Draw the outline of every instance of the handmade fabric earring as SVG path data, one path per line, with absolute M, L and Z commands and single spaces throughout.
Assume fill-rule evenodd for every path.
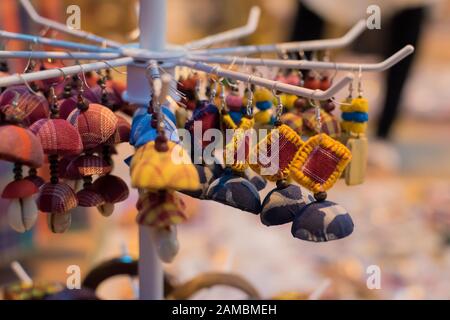
M 58 119 L 58 106 L 53 92 L 51 95 L 52 99 L 50 111 L 50 119 L 42 119 L 37 121 L 30 126 L 30 130 L 39 138 L 44 152 L 48 157 L 50 168 L 50 182 L 46 183 L 40 187 L 37 203 L 39 210 L 48 214 L 48 225 L 52 232 L 57 233 L 63 233 L 70 227 L 71 221 L 71 217 L 70 210 L 74 208 L 79 204 L 75 193 L 71 187 L 65 183 L 59 181 L 59 170 L 58 168 L 59 158 L 63 156 L 77 156 L 82 152 L 83 146 L 81 138 L 77 129 L 66 120 L 62 119 Z
M 169 263 L 173 259 L 178 250 L 175 225 L 185 220 L 182 202 L 174 192 L 180 190 L 196 190 L 200 188 L 199 176 L 187 152 L 182 146 L 170 141 L 166 138 L 162 123 L 162 109 L 155 96 L 151 105 L 153 115 L 151 125 L 157 132 L 157 138 L 138 148 L 131 161 L 130 169 L 132 186 L 139 189 L 140 195 L 137 207 L 139 211 L 137 218 L 138 224 L 154 227 L 157 231 L 155 240 L 160 258 Z
M 213 200 L 236 208 L 241 210 L 250 212 L 255 214 L 259 214 L 261 205 L 258 191 L 255 186 L 243 176 L 245 171 L 248 167 L 248 160 L 251 136 L 249 138 L 249 132 L 251 133 L 254 123 L 252 108 L 253 95 L 250 89 L 248 92 L 246 114 L 241 120 L 238 127 L 230 117 L 229 122 L 224 121 L 226 130 L 232 130 L 233 134 L 231 138 L 226 143 L 224 150 L 225 170 L 222 176 L 211 183 L 206 194 L 207 199 Z
M 83 97 L 83 88 L 81 84 L 79 90 L 77 108 L 70 113 L 67 119 L 78 131 L 81 137 L 83 148 L 83 153 L 72 160 L 68 166 L 68 171 L 77 172 L 82 176 L 83 182 L 83 189 L 77 192 L 78 204 L 83 207 L 98 207 L 104 204 L 105 200 L 102 196 L 93 186 L 93 176 L 103 176 L 111 172 L 112 165 L 96 154 L 97 150 L 102 148 L 115 135 L 118 128 L 118 117 L 108 108 L 99 104 L 87 104 Z
M 190 73 L 186 79 L 182 76 L 179 77 L 177 84 L 177 91 L 181 98 L 178 104 L 178 107 L 175 112 L 176 122 L 177 128 L 185 128 L 186 123 L 188 120 L 192 111 L 195 109 L 199 101 L 200 79 L 196 73 Z
M 227 95 L 225 102 L 227 108 L 227 112 L 237 127 L 240 124 L 241 120 L 244 115 L 245 111 L 243 109 L 243 98 L 239 95 L 238 88 L 237 86 L 233 86 L 231 90 L 231 94 Z
M 196 108 L 198 99 L 197 91 L 198 89 L 199 79 L 198 74 L 194 73 L 190 74 L 186 78 L 180 77 L 177 85 L 177 89 L 182 95 L 181 103 L 186 106 L 186 109 L 192 111 Z
M 10 201 L 6 211 L 9 223 L 12 228 L 18 232 L 24 232 L 30 230 L 33 226 L 37 218 L 38 210 L 33 196 L 38 192 L 38 187 L 31 181 L 22 177 L 22 166 L 25 165 L 34 168 L 42 166 L 44 160 L 44 156 L 39 139 L 29 130 L 13 124 L 9 124 L 2 113 L 2 123 L 0 127 L 0 138 L 2 142 L 0 145 L 0 159 L 14 163 L 14 181 L 10 182 L 3 190 L 1 197 Z
M 112 214 L 114 210 L 114 205 L 127 199 L 129 194 L 129 190 L 125 181 L 121 178 L 110 173 L 105 173 L 107 174 L 99 177 L 94 181 L 92 188 L 105 199 L 103 204 L 97 206 L 97 208 L 103 216 L 108 216 Z M 115 145 L 129 141 L 130 131 L 130 124 L 123 117 L 116 115 L 118 122 L 116 131 L 105 144 L 99 147 L 97 152 L 101 155 L 104 162 L 112 167 L 111 171 L 115 167 L 111 156 L 115 149 Z
M 248 119 L 253 113 L 253 93 L 251 84 L 249 82 L 245 90 L 245 99 L 240 98 L 242 97 L 237 98 L 229 99 L 234 102 L 237 106 L 239 101 L 242 104 L 245 100 L 245 108 L 241 107 L 240 112 L 239 122 L 236 122 L 229 111 L 226 107 L 233 103 L 225 103 L 221 111 L 222 117 L 222 122 L 224 126 L 224 129 L 236 130 L 241 124 L 243 116 L 245 117 L 243 126 L 249 126 L 253 124 L 248 123 Z M 247 167 L 243 172 L 243 178 L 247 179 L 251 183 L 255 186 L 258 191 L 264 189 L 268 182 L 262 177 Z M 226 97 L 228 98 L 224 100 L 228 101 L 229 96 Z
M 358 98 L 352 98 L 352 90 L 350 89 L 349 97 L 341 104 L 342 118 L 341 126 L 344 133 L 342 139 L 351 152 L 352 154 L 352 159 L 344 172 L 345 180 L 347 185 L 357 185 L 364 182 L 367 164 L 368 148 L 368 141 L 365 134 L 368 120 L 368 110 L 369 108 L 367 99 L 363 98 L 362 93 L 361 73 L 360 71 L 358 85 Z
M 151 101 L 147 108 L 143 107 L 139 107 L 133 117 L 131 128 L 129 143 L 136 148 L 138 148 L 156 139 L 158 135 L 158 131 L 156 125 L 156 116 L 151 103 Z M 163 105 L 161 107 L 161 111 L 163 115 L 161 120 L 165 136 L 175 143 L 179 143 L 176 124 L 175 126 L 176 120 L 174 115 L 169 108 Z
M 96 82 L 92 89 L 93 94 L 98 98 L 99 103 L 113 111 L 117 111 L 121 109 L 126 103 L 122 98 L 122 94 L 125 90 L 126 86 L 119 82 L 112 79 L 111 74 L 111 70 L 106 69 L 104 74 L 102 76 L 101 71 L 98 71 L 98 78 Z
M 262 87 L 256 89 L 254 93 L 255 106 L 259 111 L 254 114 L 255 123 L 260 127 L 271 125 L 273 122 L 273 114 L 272 109 L 273 105 L 272 100 L 273 98 L 271 92 L 267 89 Z
M 271 181 L 276 181 L 277 187 L 271 191 L 265 198 L 263 202 L 260 216 L 262 223 L 268 226 L 285 224 L 293 221 L 296 212 L 305 205 L 300 187 L 286 182 L 289 175 L 291 165 L 298 150 L 303 144 L 301 138 L 296 132 L 286 125 L 281 123 L 280 119 L 283 112 L 283 106 L 281 97 L 273 89 L 273 95 L 277 98 L 276 117 L 274 127 L 270 132 L 252 151 L 252 160 L 256 158 L 256 162 L 251 161 L 250 166 L 254 171 Z
M 210 164 L 205 164 L 203 157 L 203 153 L 206 147 L 212 143 L 212 141 L 204 141 L 203 137 L 205 132 L 210 129 L 220 129 L 220 111 L 214 103 L 216 92 L 217 82 L 213 80 L 212 87 L 209 91 L 209 101 L 200 101 L 197 107 L 194 111 L 192 118 L 186 123 L 186 129 L 190 132 L 191 138 L 191 158 L 197 171 L 199 178 L 199 188 L 195 190 L 181 190 L 180 192 L 195 198 L 202 199 L 206 199 L 206 194 L 211 182 L 218 178 L 223 172 L 222 166 L 216 161 Z M 221 93 L 221 107 L 223 113 L 225 109 L 225 90 L 223 89 Z
M 320 104 L 318 110 L 313 103 L 309 103 L 302 113 L 303 125 L 304 132 L 311 136 L 321 133 L 324 133 L 330 137 L 335 139 L 340 137 L 341 133 L 341 128 L 338 119 L 331 113 L 335 107 L 333 100 L 329 100 Z M 317 112 L 321 113 L 320 114 L 320 128 L 319 126 Z
M 318 242 L 334 240 L 345 237 L 352 233 L 353 229 L 353 222 L 350 216 L 343 207 L 329 201 L 325 201 L 327 196 L 326 190 L 330 189 L 342 173 L 351 158 L 351 153 L 344 145 L 325 134 L 321 133 L 321 119 L 320 106 L 316 104 L 312 103 L 315 107 L 316 113 L 317 130 L 319 134 L 308 139 L 298 151 L 292 164 L 291 169 L 291 177 L 297 182 L 314 193 L 315 200 L 308 204 L 296 213 L 293 225 L 291 231 L 293 236 L 303 240 Z
M 26 86 L 14 86 L 6 89 L 0 96 L 0 112 L 3 116 L 7 124 L 8 123 L 19 123 L 23 126 L 28 127 L 33 123 L 40 119 L 48 118 L 49 114 L 49 108 L 48 101 L 42 96 L 31 93 Z M 39 188 L 45 181 L 37 175 L 37 170 L 32 167 L 29 170 L 29 175 L 24 178 L 34 183 Z

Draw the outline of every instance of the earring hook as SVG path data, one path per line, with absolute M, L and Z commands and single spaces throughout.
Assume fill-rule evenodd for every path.
M 358 78 L 358 93 L 359 97 L 362 97 L 363 92 L 362 89 L 362 65 L 359 65 Z
M 33 89 L 25 78 L 22 74 L 17 74 L 17 75 L 23 82 L 29 91 L 34 94 L 38 96 L 39 96 L 39 93 L 34 90 Z

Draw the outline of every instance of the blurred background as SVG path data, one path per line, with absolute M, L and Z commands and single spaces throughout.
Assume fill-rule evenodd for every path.
M 389 48 L 389 37 L 396 30 L 405 30 L 405 37 L 413 36 L 398 22 L 405 21 L 421 28 L 417 32 L 417 48 L 409 71 L 402 81 L 404 89 L 399 96 L 397 116 L 387 134 L 380 134 L 378 125 L 384 105 L 387 89 L 387 74 L 363 74 L 363 92 L 370 102 L 369 169 L 365 184 L 349 188 L 340 180 L 330 193 L 329 198 L 341 204 L 349 210 L 355 222 L 355 231 L 350 237 L 335 242 L 318 244 L 303 242 L 290 236 L 290 226 L 266 228 L 255 216 L 209 201 L 200 201 L 186 198 L 191 220 L 179 228 L 180 253 L 172 264 L 164 265 L 167 271 L 181 282 L 206 271 L 228 271 L 242 275 L 267 298 L 286 292 L 308 294 L 326 282 L 330 283 L 323 297 L 342 299 L 450 299 L 450 89 L 450 1 L 370 1 L 339 1 L 340 7 L 331 7 L 334 1 L 258 0 L 168 0 L 168 38 L 170 43 L 179 44 L 244 24 L 251 6 L 258 5 L 263 10 L 257 33 L 239 42 L 243 44 L 257 44 L 289 41 L 304 36 L 329 38 L 342 35 L 360 18 L 365 18 L 368 4 L 379 4 L 382 9 L 382 29 L 365 32 L 352 47 L 331 52 L 333 61 L 375 62 L 384 59 L 383 55 Z M 17 280 L 8 265 L 14 259 L 18 259 L 33 277 L 45 281 L 60 281 L 65 283 L 67 265 L 80 265 L 83 276 L 94 266 L 103 260 L 120 255 L 125 244 L 131 255 L 137 256 L 136 191 L 128 199 L 118 207 L 113 216 L 107 219 L 92 211 L 80 211 L 71 230 L 64 235 L 52 235 L 47 229 L 44 216 L 33 231 L 20 236 L 8 227 L 0 199 L 0 287 Z M 73 4 L 81 6 L 82 29 L 122 42 L 128 42 L 137 22 L 135 1 L 117 0 L 81 0 L 61 1 L 32 1 L 42 15 L 64 22 L 66 6 Z M 31 23 L 15 0 L 2 0 L 0 6 L 0 25 L 3 30 L 36 34 L 41 31 Z M 104 298 L 132 298 L 129 280 L 119 277 L 109 281 L 98 292 Z M 366 268 L 371 265 L 380 266 L 382 274 L 381 290 L 369 290 L 366 286 Z M 240 292 L 223 288 L 200 291 L 194 298 L 243 298 Z M 128 169 L 122 160 L 134 152 L 130 146 L 121 146 L 115 170 L 123 177 L 128 177 Z M 9 164 L 0 163 L 0 189 L 8 182 L 11 170 Z M 415 10 L 408 20 L 399 20 L 398 15 L 403 10 Z M 7 49 L 18 50 L 22 45 L 11 41 L 5 44 Z M 13 70 L 22 70 L 21 61 L 14 61 Z M 302 9 L 310 11 L 309 19 L 297 20 L 306 13 Z M 113 77 L 120 79 L 123 75 L 115 73 Z M 385 3 L 398 3 L 391 7 Z

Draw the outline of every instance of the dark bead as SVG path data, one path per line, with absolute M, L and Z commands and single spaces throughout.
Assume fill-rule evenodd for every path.
M 302 98 L 298 98 L 294 103 L 294 107 L 298 110 L 302 112 L 306 110 L 308 106 L 306 99 Z
M 325 201 L 327 197 L 327 193 L 325 192 L 319 192 L 314 194 L 314 198 L 319 202 L 321 202 Z
M 329 101 L 324 102 L 321 107 L 327 112 L 330 113 L 335 109 L 335 105 L 333 101 L 331 100 L 327 100 Z
M 287 187 L 288 184 L 287 184 L 286 180 L 278 180 L 276 183 L 277 188 L 280 189 Z
M 155 149 L 159 152 L 164 152 L 168 151 L 169 147 L 168 149 L 167 139 L 164 135 L 160 135 L 156 138 L 155 143 Z

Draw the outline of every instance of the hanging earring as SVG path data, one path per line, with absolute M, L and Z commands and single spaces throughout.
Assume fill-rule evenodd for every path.
M 254 122 L 251 104 L 252 104 L 252 96 L 249 95 L 247 102 L 247 111 L 237 128 L 228 128 L 227 132 L 233 131 L 233 135 L 227 141 L 224 149 L 225 171 L 222 176 L 211 183 L 206 194 L 207 199 L 213 200 L 236 208 L 241 210 L 250 212 L 255 214 L 259 214 L 261 205 L 258 190 L 250 181 L 245 178 L 245 171 L 248 167 L 248 163 L 249 149 L 253 139 L 247 135 L 252 132 Z M 235 124 L 230 117 L 230 123 Z M 250 75 L 248 83 L 250 83 Z
M 41 119 L 31 125 L 30 129 L 40 140 L 44 153 L 48 155 L 50 170 L 50 181 L 41 186 L 37 200 L 37 204 L 40 211 L 48 214 L 48 225 L 52 232 L 57 233 L 63 233 L 70 227 L 71 221 L 71 217 L 70 210 L 74 208 L 79 204 L 75 193 L 71 187 L 65 183 L 59 180 L 59 159 L 63 156 L 74 156 L 78 155 L 82 152 L 83 146 L 81 138 L 77 129 L 66 120 L 62 119 L 58 119 L 59 115 L 59 111 L 54 92 L 54 88 L 51 88 L 51 111 L 49 119 Z
M 358 79 L 358 97 L 353 99 L 350 95 L 341 106 L 342 116 L 341 126 L 344 133 L 344 142 L 351 152 L 352 154 L 352 159 L 346 169 L 344 174 L 346 183 L 348 185 L 357 185 L 364 182 L 367 164 L 368 150 L 368 141 L 365 134 L 368 120 L 368 111 L 369 107 L 367 99 L 363 98 L 362 85 L 362 73 L 360 68 Z
M 293 221 L 296 212 L 302 208 L 305 204 L 302 192 L 299 186 L 290 184 L 286 181 L 289 175 L 291 165 L 298 150 L 303 144 L 299 135 L 288 126 L 281 123 L 281 116 L 283 112 L 283 106 L 281 97 L 276 92 L 274 87 L 273 94 L 277 101 L 275 122 L 274 127 L 270 132 L 253 150 L 253 159 L 258 160 L 250 164 L 251 168 L 265 178 L 271 181 L 276 181 L 277 187 L 271 191 L 265 198 L 263 202 L 260 216 L 262 223 L 268 226 L 285 224 Z
M 0 138 L 2 142 L 0 146 L 0 159 L 14 163 L 14 181 L 7 184 L 0 197 L 9 201 L 6 209 L 6 213 L 9 224 L 15 231 L 22 233 L 31 229 L 35 223 L 38 215 L 38 209 L 36 205 L 34 197 L 38 192 L 38 187 L 34 182 L 29 179 L 23 178 L 22 174 L 24 165 L 34 169 L 42 166 L 44 161 L 44 156 L 39 139 L 29 130 L 21 126 L 20 119 L 10 112 L 5 114 L 6 107 L 0 110 L 1 121 L 0 126 Z M 11 102 L 11 108 L 16 107 L 19 99 L 19 95 L 17 92 L 15 97 Z
M 247 86 L 245 90 L 245 97 L 243 100 L 240 96 L 239 98 L 233 97 L 229 103 L 225 103 L 222 109 L 222 122 L 224 126 L 224 129 L 236 130 L 239 127 L 243 128 L 247 127 L 249 128 L 253 126 L 252 122 L 248 120 L 253 118 L 253 94 L 252 87 L 250 81 L 248 81 Z M 255 186 L 258 191 L 264 189 L 267 184 L 265 179 L 248 168 L 243 170 L 243 177 L 247 179 L 251 183 Z M 241 108 L 238 112 L 240 113 L 238 122 L 233 118 L 231 113 L 228 108 L 230 104 L 238 105 L 238 102 L 241 103 Z M 245 107 L 242 106 L 245 100 Z M 249 80 L 252 79 L 250 75 Z
M 93 180 L 94 176 L 103 176 L 111 172 L 113 166 L 95 153 L 100 149 L 114 136 L 118 127 L 118 119 L 114 113 L 108 108 L 99 104 L 88 104 L 83 97 L 84 87 L 83 89 L 84 81 L 79 77 L 79 87 L 77 108 L 70 113 L 67 119 L 79 132 L 83 145 L 83 154 L 76 157 L 68 164 L 67 172 L 77 172 L 81 175 L 83 182 L 83 188 L 77 192 L 78 204 L 83 207 L 99 207 L 103 205 L 105 201 L 101 194 L 97 192 L 93 186 Z
M 245 113 L 245 109 L 243 104 L 243 100 L 242 96 L 239 95 L 238 88 L 237 86 L 233 86 L 231 89 L 231 94 L 227 95 L 225 102 L 226 108 L 226 113 L 230 116 L 233 121 L 235 126 L 239 126 L 240 122 Z M 245 94 L 248 95 L 248 92 L 249 88 L 246 88 L 246 90 Z M 230 127 L 234 125 L 228 125 Z
M 296 213 L 293 225 L 291 231 L 293 236 L 303 240 L 317 242 L 335 240 L 345 237 L 352 233 L 354 226 L 351 218 L 344 208 L 330 201 L 326 201 L 327 196 L 326 191 L 333 186 L 351 159 L 351 153 L 344 145 L 321 132 L 322 125 L 320 107 L 317 103 L 311 102 L 315 109 L 316 115 L 317 135 L 308 139 L 298 151 L 292 164 L 291 169 L 291 177 L 301 185 L 313 192 L 315 201 L 312 201 Z
M 265 88 L 261 87 L 255 89 L 254 96 L 255 105 L 258 110 L 254 115 L 255 122 L 258 128 L 261 128 L 269 126 L 273 123 L 273 113 L 272 109 L 273 105 L 273 97 L 271 91 Z
M 152 126 L 157 132 L 157 138 L 138 148 L 131 161 L 130 169 L 132 186 L 139 189 L 140 196 L 137 206 L 139 213 L 136 220 L 139 224 L 156 228 L 155 241 L 159 256 L 164 262 L 170 262 L 178 251 L 178 244 L 175 225 L 182 222 L 187 218 L 184 214 L 184 205 L 181 199 L 176 195 L 175 191 L 184 190 L 196 190 L 200 188 L 199 176 L 188 154 L 182 146 L 167 139 L 162 122 L 164 117 L 157 97 L 153 96 L 151 104 Z M 179 161 L 175 162 L 173 156 L 176 155 Z
M 303 121 L 303 129 L 305 134 L 309 136 L 313 136 L 320 133 L 324 133 L 332 138 L 339 138 L 341 135 L 341 128 L 338 119 L 331 113 L 334 108 L 334 103 L 331 99 L 319 104 L 318 109 L 313 101 L 309 100 L 303 107 L 303 111 L 301 114 Z M 318 120 L 318 119 L 320 119 L 320 126 Z M 318 117 L 318 112 L 320 114 Z
M 199 176 L 200 182 L 199 188 L 195 190 L 184 190 L 181 192 L 192 197 L 205 200 L 207 191 L 211 183 L 221 175 L 223 171 L 222 167 L 213 155 L 209 155 L 213 158 L 210 164 L 206 164 L 203 157 L 204 151 L 209 145 L 216 141 L 204 141 L 203 137 L 205 132 L 210 129 L 220 130 L 221 126 L 220 112 L 225 112 L 225 90 L 224 85 L 221 79 L 217 80 L 211 77 L 209 89 L 206 91 L 209 95 L 207 100 L 200 100 L 197 105 L 190 120 L 186 122 L 185 128 L 190 132 L 191 140 L 191 158 Z M 220 95 L 219 107 L 215 104 L 218 82 L 222 88 Z

